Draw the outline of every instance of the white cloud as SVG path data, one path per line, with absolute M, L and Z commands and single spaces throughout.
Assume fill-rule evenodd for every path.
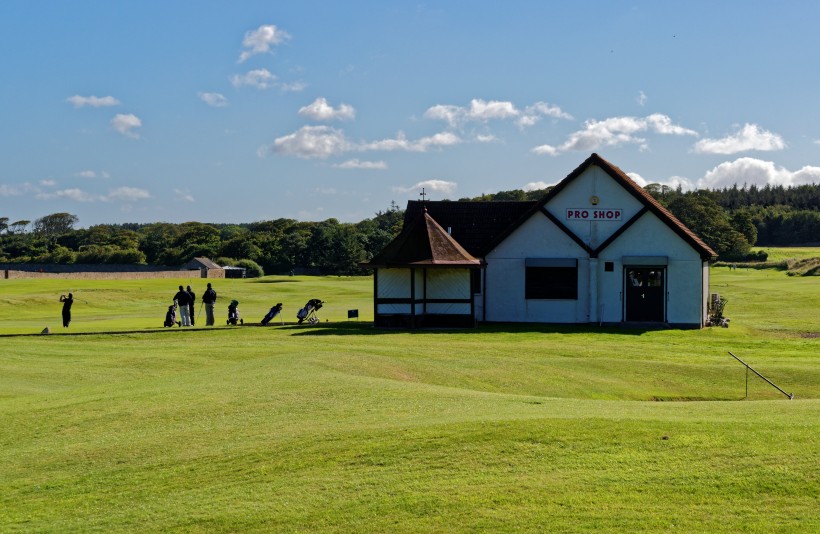
M 523 188 L 524 191 L 530 191 L 541 190 L 545 189 L 551 185 L 553 185 L 542 181 L 532 182 L 526 184 Z
M 52 179 L 43 179 L 38 182 L 39 185 L 43 187 L 53 187 L 57 185 L 56 181 Z
M 188 189 L 183 190 L 174 188 L 173 191 L 177 200 L 188 203 L 194 203 L 195 199 Z
M 93 194 L 78 188 L 70 188 L 52 192 L 38 192 L 34 197 L 43 200 L 62 199 L 85 203 L 96 202 L 104 202 L 123 201 L 128 202 L 152 198 L 148 191 L 137 188 L 125 186 L 113 189 L 106 195 Z
M 125 186 L 109 190 L 109 194 L 104 197 L 104 200 L 109 201 L 113 201 L 117 200 L 122 201 L 128 201 L 128 202 L 152 198 L 150 194 L 147 190 Z
M 491 134 L 480 134 L 475 137 L 476 142 L 483 143 L 487 143 L 499 141 L 497 137 Z
M 470 120 L 481 121 L 485 121 L 493 119 L 505 119 L 517 117 L 520 113 L 511 102 L 505 101 L 486 101 L 479 99 L 473 99 L 470 104 L 470 108 L 468 112 L 468 116 Z
M 246 32 L 243 42 L 243 47 L 246 48 L 240 55 L 238 62 L 242 63 L 254 55 L 269 52 L 272 46 L 278 45 L 291 38 L 288 33 L 273 25 L 261 25 L 258 29 Z
M 641 90 L 636 100 L 639 105 L 643 107 L 646 103 L 648 99 L 647 95 Z
M 361 161 L 358 159 L 352 159 L 342 163 L 333 165 L 334 168 L 345 169 L 381 170 L 387 169 L 387 164 L 383 161 Z
M 28 187 L 27 188 L 25 183 L 24 186 L 20 186 L 9 184 L 0 184 L 0 197 L 4 197 L 19 196 L 23 194 L 27 191 Z
M 559 107 L 542 102 L 538 102 L 534 104 L 526 107 L 517 122 L 518 126 L 522 128 L 532 126 L 541 120 L 542 117 L 550 117 L 556 119 L 572 120 L 573 116 L 565 112 Z
M 278 85 L 282 92 L 300 92 L 307 88 L 308 84 L 301 81 L 296 81 L 298 82 L 281 83 Z
M 629 172 L 625 174 L 641 187 L 644 187 L 650 183 L 639 174 L 633 172 Z
M 347 138 L 343 131 L 329 126 L 304 126 L 295 132 L 291 134 L 277 138 L 270 147 L 262 147 L 257 152 L 259 156 L 263 157 L 270 153 L 290 155 L 305 159 L 324 159 L 349 152 L 388 151 L 426 152 L 436 148 L 454 145 L 463 142 L 458 136 L 449 132 L 442 132 L 434 135 L 413 140 L 407 139 L 403 133 L 399 132 L 396 138 L 367 142 L 354 143 Z
M 572 151 L 591 151 L 603 146 L 617 146 L 625 144 L 639 144 L 642 150 L 646 148 L 647 140 L 635 134 L 648 132 L 666 135 L 685 135 L 698 136 L 697 132 L 672 123 L 671 119 L 667 116 L 662 114 L 653 114 L 643 118 L 637 117 L 612 117 L 601 121 L 589 120 L 584 123 L 584 129 L 572 133 L 564 143 L 558 146 L 544 145 L 532 148 L 532 152 L 538 154 L 556 155 L 563 152 Z
M 274 153 L 290 155 L 305 159 L 317 158 L 322 159 L 352 150 L 353 144 L 345 138 L 343 131 L 326 126 L 304 126 L 296 132 L 276 139 L 269 150 Z
M 72 104 L 75 108 L 86 107 L 107 107 L 119 105 L 120 103 L 117 99 L 111 96 L 100 97 L 94 96 L 86 96 L 74 95 L 65 100 Z
M 231 77 L 230 81 L 234 87 L 250 86 L 259 89 L 267 89 L 274 86 L 276 81 L 277 77 L 266 69 L 262 68 L 249 71 L 242 75 L 237 74 Z
M 60 190 L 53 193 L 45 194 L 42 193 L 37 195 L 37 198 L 44 199 L 48 199 L 57 198 L 71 200 L 78 202 L 93 202 L 102 198 L 100 196 L 89 193 L 78 188 L 70 188 L 68 189 Z
M 132 114 L 117 114 L 111 121 L 110 123 L 113 128 L 121 134 L 136 139 L 140 136 L 135 132 L 133 130 L 142 126 L 141 120 L 136 116 Z
M 334 108 L 328 103 L 326 99 L 320 97 L 310 104 L 299 109 L 298 113 L 303 116 L 319 121 L 342 120 L 350 120 L 355 118 L 355 109 L 350 105 L 342 103 L 338 108 Z
M 734 154 L 740 152 L 753 150 L 760 151 L 774 151 L 786 148 L 786 144 L 781 136 L 772 132 L 765 130 L 754 124 L 747 123 L 735 133 L 720 139 L 703 139 L 694 144 L 694 151 L 698 153 L 719 154 Z
M 562 111 L 560 107 L 551 105 L 544 102 L 538 102 L 526 107 L 523 111 L 518 109 L 514 104 L 508 101 L 487 101 L 480 99 L 472 99 L 468 108 L 452 105 L 436 105 L 429 108 L 424 114 L 425 118 L 446 121 L 450 127 L 458 127 L 467 122 L 486 122 L 490 120 L 508 120 L 517 119 L 518 125 L 522 127 L 531 126 L 536 123 L 544 116 L 571 120 L 572 116 Z
M 457 188 L 457 183 L 448 181 L 432 179 L 416 183 L 415 185 L 407 187 L 393 187 L 394 192 L 407 193 L 415 191 L 419 191 L 423 188 L 425 192 L 430 191 L 439 192 L 446 195 L 453 194 Z
M 455 145 L 463 141 L 456 135 L 449 132 L 443 132 L 414 140 L 408 140 L 403 132 L 398 132 L 396 139 L 387 139 L 366 143 L 359 146 L 359 150 L 392 151 L 396 150 L 412 152 L 425 152 L 433 148 Z
M 208 105 L 212 107 L 226 107 L 229 103 L 227 98 L 223 95 L 219 93 L 205 92 L 200 92 L 198 95 L 200 99 Z
M 753 158 L 743 157 L 730 162 L 724 162 L 707 172 L 697 183 L 698 188 L 717 188 L 730 187 L 735 184 L 739 186 L 748 185 L 755 185 L 759 186 L 772 185 L 792 186 L 815 183 L 820 184 L 820 167 L 805 166 L 797 171 L 790 171 L 786 168 L 777 166 L 772 161 L 765 161 Z
M 106 179 L 110 178 L 110 174 L 106 171 L 102 171 L 98 172 L 93 170 L 85 170 L 77 172 L 74 176 L 82 178 L 90 179 L 101 178 Z

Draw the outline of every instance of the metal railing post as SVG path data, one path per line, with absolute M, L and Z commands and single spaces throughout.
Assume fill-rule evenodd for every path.
M 771 381 L 758 372 L 753 368 L 730 351 L 727 352 L 747 368 L 746 377 L 746 398 L 748 398 L 748 371 L 750 370 L 769 384 L 789 398 L 791 401 L 794 397 L 794 395 L 786 392 Z

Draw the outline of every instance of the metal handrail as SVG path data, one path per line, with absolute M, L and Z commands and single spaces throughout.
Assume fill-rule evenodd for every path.
M 754 373 L 786 396 L 791 400 L 794 398 L 794 393 L 791 394 L 786 392 L 771 381 L 765 377 L 741 359 L 735 355 L 730 351 L 728 351 L 729 354 L 745 366 L 747 370 L 746 377 L 746 397 L 748 397 L 748 370 L 750 370 Z

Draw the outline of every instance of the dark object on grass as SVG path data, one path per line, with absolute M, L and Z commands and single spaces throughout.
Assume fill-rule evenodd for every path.
M 261 321 L 261 325 L 266 325 L 280 313 L 282 309 L 282 303 L 278 303 L 271 308 Z
M 166 314 L 164 323 L 164 327 L 173 327 L 174 325 L 181 326 L 181 322 L 176 321 L 176 309 L 175 305 L 170 305 Z
M 228 307 L 228 314 L 227 325 L 232 325 L 243 324 L 243 320 L 240 316 L 240 311 L 239 313 L 238 306 L 239 302 L 236 300 L 232 300 Z
M 316 324 L 320 321 L 317 315 L 316 317 L 316 312 L 321 308 L 324 302 L 319 299 L 311 299 L 306 304 L 306 305 L 297 312 L 298 325 L 305 321 L 306 321 L 310 324 Z

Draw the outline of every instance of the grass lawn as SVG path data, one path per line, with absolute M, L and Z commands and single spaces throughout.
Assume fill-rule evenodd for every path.
M 35 333 L 47 325 L 60 335 L 0 336 L 0 532 L 75 531 L 331 531 L 335 532 L 554 531 L 820 531 L 820 285 L 815 277 L 788 277 L 783 271 L 714 268 L 712 290 L 726 297 L 730 329 L 648 331 L 611 328 L 495 325 L 471 330 L 414 332 L 382 331 L 372 329 L 372 278 L 267 277 L 260 280 L 216 280 L 218 328 L 163 329 L 160 325 L 176 286 L 188 280 L 116 281 L 0 280 L 0 334 Z M 224 323 L 229 299 L 237 299 L 246 322 L 258 322 L 271 305 L 283 302 L 285 327 L 226 327 Z M 294 325 L 296 310 L 313 297 L 325 299 L 319 326 Z M 795 397 L 791 402 L 753 374 L 745 401 L 745 369 L 726 353 L 731 350 Z M 60 326 L 59 293 L 75 293 L 74 321 L 66 334 Z M 359 309 L 361 322 L 347 321 L 347 309 Z M 193 280 L 199 296 L 205 281 Z
M 820 247 L 753 247 L 751 251 L 757 251 L 762 250 L 768 253 L 768 257 L 767 261 L 774 262 L 789 260 L 798 260 L 812 258 L 820 258 Z

